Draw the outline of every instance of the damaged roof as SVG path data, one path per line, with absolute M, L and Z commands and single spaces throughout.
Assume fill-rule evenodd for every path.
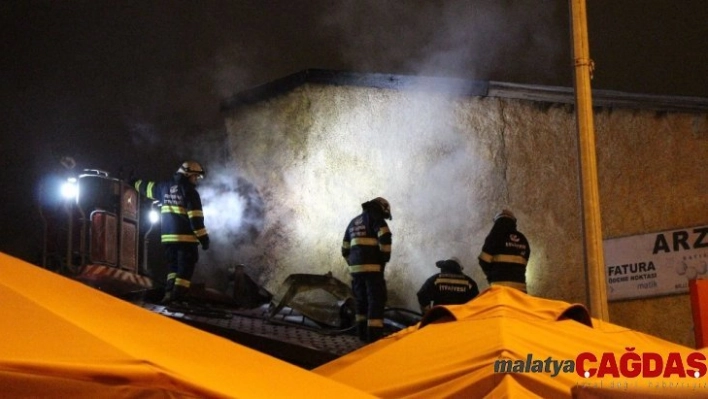
M 242 106 L 259 102 L 288 92 L 300 86 L 308 83 L 341 86 L 352 86 L 399 90 L 408 90 L 427 91 L 462 96 L 508 98 L 550 103 L 575 104 L 575 89 L 567 87 L 535 85 L 449 78 L 373 73 L 363 73 L 317 69 L 307 69 L 238 93 L 224 100 L 221 105 L 222 111 L 231 110 Z M 628 108 L 652 110 L 662 112 L 682 112 L 703 113 L 708 112 L 708 98 L 698 97 L 649 95 L 605 90 L 592 90 L 593 102 L 594 107 L 611 108 Z

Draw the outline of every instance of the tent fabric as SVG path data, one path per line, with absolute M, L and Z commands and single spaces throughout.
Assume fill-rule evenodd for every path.
M 371 398 L 368 394 L 240 345 L 154 313 L 0 252 L 0 328 L 2 332 L 0 343 L 0 385 L 4 397 L 23 397 L 122 398 L 127 397 L 154 398 L 297 398 L 330 397 L 334 391 L 337 397 L 356 398 Z
M 440 319 L 449 320 L 461 320 L 480 317 L 513 315 L 517 317 L 540 320 L 560 320 L 571 319 L 592 327 L 592 322 L 588 311 L 582 304 L 569 304 L 565 302 L 531 297 L 519 290 L 511 289 L 509 290 L 493 291 L 497 295 L 502 295 L 507 299 L 498 302 L 497 306 L 486 307 L 457 305 L 439 306 L 434 308 L 424 316 L 421 322 L 421 328 Z M 507 303 L 521 303 L 531 298 L 534 299 L 532 307 L 509 307 Z
M 571 389 L 600 386 L 627 380 L 636 390 L 657 388 L 657 383 L 673 384 L 676 389 L 663 391 L 671 397 L 694 382 L 694 378 L 681 378 L 674 375 L 664 378 L 582 377 L 574 372 L 560 372 L 553 376 L 551 372 L 494 372 L 496 360 L 538 360 L 575 361 L 580 353 L 590 352 L 600 359 L 603 353 L 615 353 L 617 358 L 632 348 L 638 353 L 659 353 L 665 358 L 671 352 L 679 353 L 684 358 L 695 350 L 613 324 L 585 317 L 584 306 L 534 297 L 512 288 L 496 286 L 486 290 L 473 300 L 463 305 L 440 306 L 432 309 L 420 323 L 319 367 L 314 372 L 382 398 L 464 398 L 500 397 L 521 398 L 531 397 L 554 398 L 572 398 Z M 708 386 L 701 393 L 708 394 Z M 707 381 L 703 375 L 698 381 Z

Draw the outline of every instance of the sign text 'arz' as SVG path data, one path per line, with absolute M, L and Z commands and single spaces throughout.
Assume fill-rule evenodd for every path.
M 708 227 L 694 229 L 690 232 L 685 230 L 676 231 L 671 234 L 672 242 L 671 246 L 663 233 L 657 235 L 655 241 L 653 252 L 654 255 L 660 252 L 667 252 L 703 248 L 708 248 Z

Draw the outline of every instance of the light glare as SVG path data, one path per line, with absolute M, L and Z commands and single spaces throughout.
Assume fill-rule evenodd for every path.
M 149 213 L 149 221 L 153 224 L 157 223 L 159 220 L 160 219 L 159 216 L 158 212 L 156 210 L 152 209 Z
M 63 198 L 68 199 L 73 199 L 77 197 L 78 191 L 77 183 L 75 178 L 70 178 L 61 186 L 61 194 Z

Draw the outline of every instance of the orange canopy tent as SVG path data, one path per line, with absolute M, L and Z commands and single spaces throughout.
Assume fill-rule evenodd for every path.
M 7 255 L 0 252 L 0 330 L 0 397 L 122 398 L 126 397 L 155 398 L 310 398 L 316 397 L 371 398 L 368 394 L 229 341 L 149 311 Z
M 492 287 L 467 304 L 434 307 L 420 323 L 319 367 L 314 372 L 383 398 L 473 398 L 496 397 L 519 398 L 538 397 L 545 398 L 598 397 L 604 392 L 621 392 L 625 395 L 659 394 L 665 397 L 692 396 L 706 397 L 708 393 L 708 379 L 705 374 L 705 353 L 609 323 L 591 318 L 584 306 L 530 296 L 508 287 Z M 632 352 L 640 355 L 650 353 L 663 359 L 663 367 L 668 364 L 669 353 L 676 353 L 685 362 L 689 355 L 698 358 L 702 366 L 699 378 L 694 378 L 692 369 L 684 364 L 686 373 L 671 373 L 665 376 L 643 378 L 642 374 L 630 377 L 630 372 L 612 376 L 602 355 L 607 354 L 619 364 L 622 356 Z M 579 359 L 579 354 L 592 354 L 597 361 Z M 656 369 L 656 364 L 642 363 L 646 370 Z M 586 378 L 583 372 L 594 368 L 593 374 Z

